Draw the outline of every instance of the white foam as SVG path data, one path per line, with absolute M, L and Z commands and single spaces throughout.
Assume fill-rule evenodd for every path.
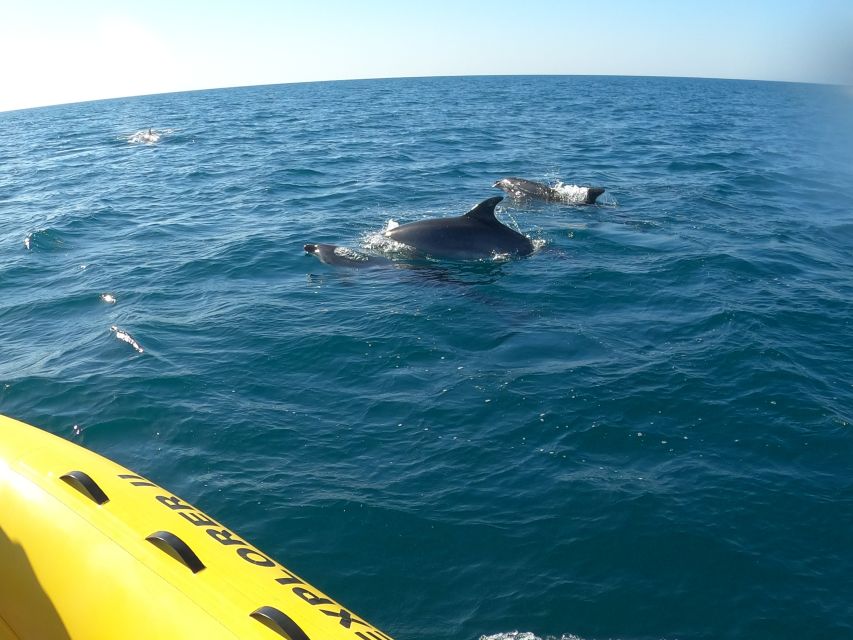
M 365 234 L 361 240 L 362 244 L 362 248 L 366 251 L 374 253 L 380 253 L 390 257 L 409 254 L 412 250 L 406 245 L 398 242 L 387 236 L 387 232 L 399 225 L 392 220 L 387 224 L 394 226 L 386 226 L 386 228 L 379 232 Z
M 559 182 L 552 188 L 557 192 L 561 199 L 571 203 L 585 203 L 590 188 L 569 184 L 564 184 Z
M 533 247 L 533 251 L 534 253 L 540 250 L 546 246 L 547 240 L 543 238 L 535 238 L 531 240 Z
M 367 255 L 346 247 L 337 246 L 334 250 L 334 254 L 352 261 L 356 261 L 367 262 L 369 258 Z
M 100 299 L 104 302 L 110 304 L 114 304 L 116 303 L 116 299 L 112 294 L 108 293 L 103 293 L 105 294 L 101 294 Z
M 531 632 L 511 631 L 513 632 L 507 632 L 488 635 L 481 635 L 479 640 L 544 640 Z M 547 636 L 546 640 L 584 640 L 581 638 L 573 634 L 563 634 L 558 638 L 554 636 Z
M 139 353 L 143 353 L 145 351 L 134 338 L 130 334 L 114 325 L 109 329 L 115 334 L 116 338 L 129 344 Z

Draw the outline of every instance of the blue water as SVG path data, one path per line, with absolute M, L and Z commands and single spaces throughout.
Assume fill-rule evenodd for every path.
M 853 638 L 853 470 L 853 97 L 840 88 L 759 82 L 613 77 L 487 77 L 317 83 L 184 93 L 0 113 L 0 412 L 43 427 L 115 459 L 196 504 L 384 631 L 399 639 L 556 638 Z M 372 270 L 337 269 L 303 253 L 304 242 L 333 242 L 368 251 L 387 223 L 459 214 L 497 192 L 491 183 L 506 175 L 608 188 L 596 207 L 504 200 L 497 215 L 538 242 L 535 254 L 523 259 L 419 263 Z M 161 135 L 155 143 L 133 137 L 150 126 Z

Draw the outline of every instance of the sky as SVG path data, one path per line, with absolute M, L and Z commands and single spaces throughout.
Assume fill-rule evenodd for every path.
M 584 0 L 437 0 L 408 3 L 402 0 L 83 0 L 0 0 L 0 111 L 106 98 L 235 86 L 346 79 L 421 76 L 546 74 L 687 76 L 853 84 L 853 3 L 848 0 Z

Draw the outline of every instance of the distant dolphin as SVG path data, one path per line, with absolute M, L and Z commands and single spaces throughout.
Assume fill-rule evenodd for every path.
M 506 177 L 497 181 L 492 187 L 499 188 L 516 197 L 533 197 L 548 200 L 575 202 L 582 204 L 594 204 L 597 198 L 606 191 L 602 187 L 575 187 L 569 192 L 540 183 L 514 177 Z M 576 194 L 573 189 L 577 189 Z
M 322 262 L 330 265 L 360 268 L 371 267 L 389 264 L 391 261 L 386 258 L 368 255 L 348 248 L 330 244 L 305 244 L 304 249 L 306 252 L 317 257 Z
M 146 131 L 139 131 L 135 133 L 128 138 L 128 142 L 138 144 L 138 143 L 153 144 L 160 141 L 161 136 L 159 133 L 150 128 Z
M 435 257 L 454 259 L 472 259 L 485 258 L 497 254 L 529 255 L 533 250 L 533 245 L 530 239 L 504 225 L 496 219 L 494 211 L 496 206 L 504 197 L 497 196 L 483 201 L 462 216 L 424 220 L 398 226 L 385 232 L 386 237 L 412 248 L 420 253 Z

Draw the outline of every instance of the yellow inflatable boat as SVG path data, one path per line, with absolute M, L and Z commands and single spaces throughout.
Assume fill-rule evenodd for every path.
M 128 640 L 235 639 L 282 640 L 387 640 L 391 638 L 315 588 L 203 512 L 146 479 L 86 449 L 24 423 L 0 415 L 0 640 Z

